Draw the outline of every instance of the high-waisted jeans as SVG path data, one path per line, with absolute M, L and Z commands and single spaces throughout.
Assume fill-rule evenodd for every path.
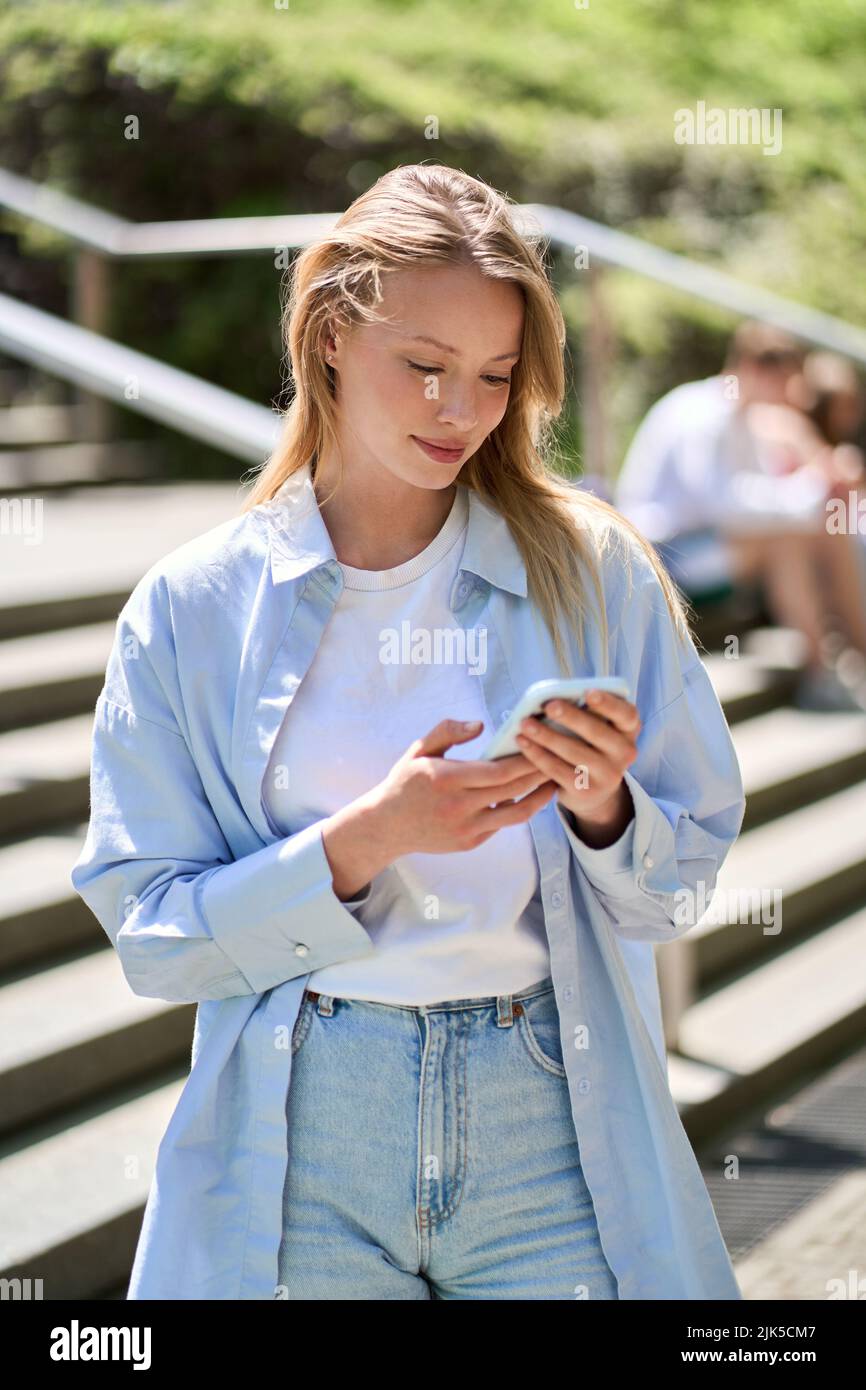
M 297 1300 L 493 1299 L 617 1299 L 617 1284 L 602 1251 L 591 1197 L 582 1172 L 563 1061 L 559 1019 L 551 976 L 513 995 L 458 999 L 425 1006 L 401 1006 L 304 992 L 292 1040 L 293 1060 L 287 1105 L 288 1155 L 276 1297 Z

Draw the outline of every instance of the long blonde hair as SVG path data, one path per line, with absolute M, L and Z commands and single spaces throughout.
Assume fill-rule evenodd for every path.
M 682 637 L 688 632 L 687 603 L 653 549 L 632 524 L 607 502 L 576 486 L 554 464 L 553 422 L 561 413 L 566 386 L 563 352 L 566 341 L 565 321 L 544 265 L 541 229 L 516 227 L 511 215 L 512 200 L 476 178 L 447 166 L 418 164 L 391 169 L 347 208 L 331 231 L 303 249 L 293 262 L 282 312 L 283 335 L 295 387 L 277 446 L 260 468 L 241 512 L 271 500 L 285 481 L 308 462 L 315 477 L 315 462 L 329 446 L 338 458 L 333 370 L 324 360 L 324 340 L 331 327 L 377 322 L 375 306 L 381 299 L 381 275 L 387 271 L 434 264 L 471 265 L 488 277 L 512 282 L 522 289 L 525 309 L 523 340 L 504 417 L 458 474 L 457 480 L 474 490 L 506 520 L 526 567 L 528 591 L 548 626 L 562 671 L 570 669 L 558 622 L 558 612 L 571 624 L 582 656 L 587 612 L 585 573 L 590 576 L 596 595 L 603 648 L 608 644 L 608 625 L 598 563 L 602 550 L 615 543 L 627 568 L 629 534 L 645 551 L 659 579 L 675 628 Z

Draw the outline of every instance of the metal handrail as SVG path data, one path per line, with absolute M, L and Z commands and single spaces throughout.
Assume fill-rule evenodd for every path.
M 40 185 L 8 171 L 0 170 L 0 206 L 55 229 L 80 245 L 113 259 L 222 255 L 302 248 L 330 230 L 341 214 L 331 213 L 241 217 L 136 223 L 97 208 L 70 195 Z M 742 316 L 758 318 L 785 329 L 805 342 L 840 353 L 866 366 L 866 332 L 843 321 L 741 281 L 728 274 L 563 209 L 542 204 L 516 204 L 516 217 L 536 224 L 559 251 L 572 253 L 585 246 L 590 258 L 604 266 L 627 270 Z
M 535 216 L 551 241 L 564 249 L 586 246 L 592 258 L 606 266 L 629 270 L 692 296 L 725 308 L 738 316 L 761 320 L 783 329 L 807 343 L 833 351 L 866 365 L 866 332 L 842 320 L 741 281 L 730 275 L 563 209 L 541 205 L 521 205 L 523 213 Z
M 61 318 L 0 294 L 0 349 L 60 377 L 238 457 L 258 464 L 271 451 L 279 434 L 281 418 L 263 406 Z

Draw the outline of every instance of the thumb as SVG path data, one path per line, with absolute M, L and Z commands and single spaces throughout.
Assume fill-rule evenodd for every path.
M 413 748 L 413 756 L 437 756 L 443 754 L 452 744 L 465 742 L 477 737 L 483 727 L 483 721 L 479 720 L 467 722 L 447 719 L 442 721 L 416 742 Z

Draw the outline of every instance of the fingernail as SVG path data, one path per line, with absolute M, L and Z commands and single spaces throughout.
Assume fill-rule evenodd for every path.
M 597 703 L 600 698 L 600 692 L 593 690 L 588 693 L 586 698 L 589 703 Z

